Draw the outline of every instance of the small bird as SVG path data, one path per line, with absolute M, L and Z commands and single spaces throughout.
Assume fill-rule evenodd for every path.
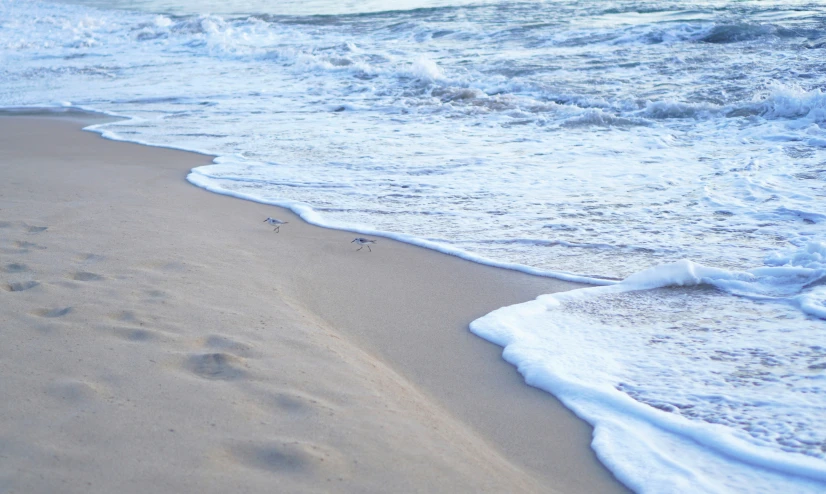
M 351 241 L 351 243 L 357 243 L 362 246 L 356 251 L 358 251 L 362 249 L 365 245 L 367 246 L 369 251 L 371 252 L 372 251 L 369 244 L 375 244 L 376 240 L 369 239 L 361 237 L 358 237 Z
M 275 218 L 269 217 L 263 221 L 266 222 L 270 224 L 271 225 L 275 225 L 274 231 L 279 234 L 280 225 L 289 223 L 290 222 L 283 221 Z

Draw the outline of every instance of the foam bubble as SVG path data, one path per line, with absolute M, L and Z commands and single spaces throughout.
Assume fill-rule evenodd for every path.
M 444 76 L 438 65 L 433 61 L 423 57 L 416 60 L 413 64 L 410 71 L 413 76 L 424 82 L 433 82 L 443 78 Z
M 758 96 L 762 108 L 765 115 L 774 118 L 800 119 L 806 122 L 826 123 L 826 94 L 819 88 L 806 90 L 798 86 L 779 83 L 774 83 L 769 85 L 768 93 Z

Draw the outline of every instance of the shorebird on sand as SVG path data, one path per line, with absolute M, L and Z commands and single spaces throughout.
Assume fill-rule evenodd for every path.
M 365 245 L 367 246 L 369 251 L 371 252 L 372 251 L 369 244 L 375 244 L 376 240 L 369 239 L 361 237 L 357 237 L 350 243 L 356 243 L 360 245 L 359 249 L 357 249 L 357 251 L 361 250 Z
M 275 225 L 274 231 L 279 234 L 280 225 L 289 223 L 275 218 L 269 217 L 263 221 L 266 222 L 270 224 L 271 225 Z

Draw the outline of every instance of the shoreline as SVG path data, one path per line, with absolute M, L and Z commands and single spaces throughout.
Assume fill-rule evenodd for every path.
M 562 271 L 557 271 L 537 268 L 515 262 L 499 261 L 481 256 L 472 252 L 407 234 L 345 226 L 328 225 L 321 221 L 312 221 L 305 216 L 318 214 L 308 205 L 294 202 L 290 205 L 285 201 L 266 202 L 254 197 L 243 194 L 236 194 L 226 190 L 215 190 L 206 183 L 198 184 L 197 172 L 193 169 L 186 175 L 186 180 L 193 185 L 213 193 L 289 211 L 304 222 L 317 227 L 381 237 L 434 251 L 476 263 L 492 267 L 510 270 L 531 275 L 580 284 L 584 286 L 604 286 L 620 283 L 623 279 L 598 276 L 592 276 Z M 113 122 L 134 120 L 134 117 L 74 106 L 62 107 L 36 106 L 38 107 L 10 107 L 0 108 L 0 116 L 31 116 L 49 118 L 73 119 L 86 125 L 83 130 L 97 134 L 108 140 L 196 154 L 216 159 L 216 155 L 199 149 L 155 144 L 107 135 L 107 129 L 98 129 L 97 126 Z
M 4 169 L 13 176 L 0 195 L 0 219 L 11 242 L 1 243 L 7 284 L 38 282 L 27 290 L 4 290 L 0 303 L 12 308 L 13 327 L 32 328 L 47 336 L 85 327 L 110 326 L 123 336 L 107 356 L 111 363 L 131 363 L 129 351 L 140 345 L 147 357 L 164 353 L 168 363 L 151 365 L 152 382 L 176 387 L 182 371 L 204 395 L 232 389 L 254 403 L 275 394 L 293 405 L 282 407 L 251 407 L 270 424 L 291 416 L 290 407 L 305 410 L 300 426 L 292 422 L 279 437 L 301 430 L 306 441 L 271 440 L 286 447 L 239 445 L 238 410 L 221 410 L 228 427 L 204 435 L 199 441 L 229 443 L 211 463 L 192 458 L 192 464 L 225 467 L 226 479 L 251 468 L 261 475 L 243 485 L 287 479 L 299 492 L 324 487 L 319 469 L 306 467 L 319 449 L 326 451 L 342 481 L 336 490 L 369 491 L 405 478 L 404 490 L 447 490 L 448 486 L 474 490 L 509 489 L 528 492 L 621 492 L 626 491 L 598 461 L 590 446 L 591 429 L 547 393 L 526 385 L 516 370 L 501 358 L 501 348 L 469 333 L 468 322 L 500 307 L 580 285 L 484 265 L 384 238 L 370 254 L 353 250 L 350 232 L 311 226 L 287 210 L 207 192 L 184 181 L 188 170 L 212 157 L 186 152 L 110 140 L 80 130 L 80 122 L 60 116 L 2 116 Z M 98 368 L 98 379 L 78 379 L 60 388 L 90 407 L 104 385 Z M 347 439 L 329 432 L 330 424 L 313 411 L 312 401 L 327 403 L 338 429 L 356 431 L 360 437 Z M 287 370 L 301 367 L 303 371 L 286 393 L 260 389 Z M 25 385 L 7 384 L 6 395 L 23 397 L 28 386 L 49 387 L 59 376 L 53 373 Z M 13 431 L 20 414 L 8 412 L 0 437 L 14 437 L 18 455 L 26 440 Z M 136 411 L 143 419 L 177 399 L 183 407 L 193 396 L 185 392 Z M 144 333 L 160 303 L 173 329 Z M 135 286 L 148 286 L 153 279 L 166 295 L 134 297 Z M 92 349 L 113 344 L 109 334 L 99 343 L 100 327 L 83 337 Z M 276 235 L 260 220 L 273 215 L 291 222 Z M 6 375 L 37 360 L 2 358 Z M 87 459 L 114 452 L 102 447 L 110 437 L 102 433 Z M 109 305 L 131 296 L 137 309 L 117 310 Z M 146 386 L 136 377 L 120 376 L 129 391 Z M 33 432 L 46 426 L 48 414 L 32 414 Z M 66 300 L 52 308 L 27 306 L 50 298 Z M 91 268 L 59 279 L 73 262 Z M 44 467 L 43 458 L 33 453 L 18 461 Z M 319 356 L 326 351 L 337 356 L 337 368 Z M 365 459 L 357 469 L 348 463 L 352 453 Z M 80 481 L 89 471 L 55 477 Z M 42 256 L 75 247 L 69 257 Z M 166 343 L 186 348 L 169 357 Z M 93 239 L 109 253 L 90 252 Z M 28 271 L 10 273 L 11 265 L 27 266 Z M 36 273 L 40 280 L 23 280 L 25 272 Z M 78 374 L 67 359 L 64 369 L 69 374 Z M 170 262 L 157 260 L 171 252 L 176 259 Z M 93 284 L 96 299 L 83 291 Z M 321 367 L 302 367 L 305 358 Z M 2 479 L 15 477 L 3 466 Z M 115 275 L 124 266 L 133 271 Z M 372 429 L 383 423 L 382 435 Z

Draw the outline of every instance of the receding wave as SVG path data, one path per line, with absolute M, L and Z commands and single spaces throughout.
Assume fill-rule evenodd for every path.
M 826 431 L 816 412 L 826 389 L 819 375 L 826 366 L 826 346 L 819 345 L 822 322 L 805 318 L 796 308 L 815 317 L 826 317 L 826 291 L 819 285 L 826 277 L 826 243 L 815 243 L 773 259 L 772 265 L 740 273 L 708 267 L 686 261 L 660 266 L 630 276 L 620 284 L 542 296 L 534 301 L 500 309 L 472 323 L 471 331 L 503 347 L 505 358 L 519 369 L 529 384 L 551 391 L 595 427 L 595 441 L 605 462 L 618 465 L 615 474 L 643 492 L 737 492 L 745 484 L 754 492 L 819 492 L 826 487 L 826 454 L 822 447 Z M 767 320 L 780 312 L 788 323 L 784 334 L 766 334 Z M 680 466 L 670 463 L 657 452 L 676 448 L 688 457 Z M 703 464 L 705 473 L 720 480 L 710 484 L 683 467 Z M 727 304 L 712 303 L 720 297 L 718 290 L 732 293 Z M 697 310 L 705 317 L 687 321 L 685 313 Z M 777 417 L 796 417 L 793 429 Z M 626 458 L 629 450 L 640 456 L 629 462 Z M 710 322 L 715 318 L 727 321 L 721 327 Z M 792 453 L 780 460 L 778 452 Z M 592 328 L 585 335 L 577 328 Z M 750 298 L 764 301 L 757 306 Z

